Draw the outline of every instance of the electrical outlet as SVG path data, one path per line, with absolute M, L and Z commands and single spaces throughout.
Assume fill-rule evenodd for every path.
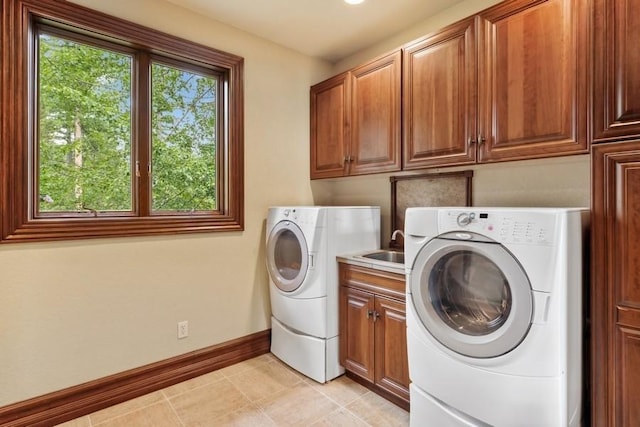
M 182 339 L 188 337 L 189 332 L 188 331 L 188 321 L 182 321 L 177 323 L 177 337 L 178 339 Z

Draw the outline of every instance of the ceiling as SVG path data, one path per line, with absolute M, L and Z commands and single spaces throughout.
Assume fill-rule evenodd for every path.
M 341 0 L 167 0 L 175 4 L 313 57 L 335 62 L 398 33 L 407 28 L 461 1 L 462 0 L 367 0 L 359 5 L 350 5 Z

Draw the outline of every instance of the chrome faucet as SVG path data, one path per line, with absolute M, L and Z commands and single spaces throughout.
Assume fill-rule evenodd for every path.
M 391 240 L 394 241 L 396 240 L 398 234 L 400 234 L 403 238 L 405 237 L 403 231 L 398 229 L 399 230 L 396 230 L 392 233 Z
M 396 247 L 396 241 L 398 234 L 402 236 L 404 240 L 404 234 L 402 230 L 395 230 L 392 234 L 391 238 L 390 247 Z

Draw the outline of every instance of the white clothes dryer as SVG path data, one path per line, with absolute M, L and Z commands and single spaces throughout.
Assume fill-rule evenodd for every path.
M 412 426 L 578 426 L 581 419 L 582 327 L 582 305 L 584 234 L 588 220 L 588 211 L 584 209 L 524 208 L 408 208 L 405 217 L 405 265 L 407 276 L 407 335 L 409 363 L 411 414 Z
M 380 248 L 380 207 L 334 207 L 302 206 L 298 207 L 274 207 L 269 209 L 267 220 L 266 258 L 270 281 L 270 294 L 272 314 L 271 353 L 295 369 L 322 384 L 344 373 L 344 368 L 339 365 L 338 340 L 338 272 L 336 256 L 366 250 L 374 250 Z

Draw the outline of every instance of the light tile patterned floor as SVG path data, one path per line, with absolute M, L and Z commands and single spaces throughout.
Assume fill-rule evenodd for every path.
M 346 426 L 382 426 L 397 427 L 409 425 L 409 413 L 344 376 L 322 385 L 311 380 L 293 370 L 269 353 L 167 388 L 60 425 L 60 427 L 135 427 L 140 426 L 161 427 L 250 426 Z

